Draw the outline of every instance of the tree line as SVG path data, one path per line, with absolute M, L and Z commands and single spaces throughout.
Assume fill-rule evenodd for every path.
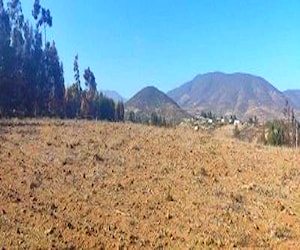
M 129 111 L 131 112 L 128 112 L 125 118 L 127 120 L 134 123 L 138 123 L 142 124 L 155 126 L 162 127 L 169 127 L 173 125 L 170 121 L 168 123 L 164 116 L 161 116 L 159 115 L 155 112 L 151 112 L 151 114 L 149 115 L 141 113 L 136 113 L 133 111 Z
M 3 1 L 4 0 L 0 0 L 0 117 L 42 117 L 46 116 L 50 117 L 103 119 L 111 121 L 124 121 L 124 107 L 123 103 L 116 103 L 98 91 L 95 77 L 92 71 L 88 67 L 84 72 L 83 76 L 84 80 L 85 88 L 81 87 L 80 75 L 78 63 L 78 56 L 75 57 L 74 64 L 74 74 L 75 82 L 68 88 L 65 87 L 63 65 L 59 57 L 55 42 L 47 42 L 47 28 L 52 26 L 53 20 L 50 10 L 45 8 L 41 5 L 39 0 L 35 0 L 33 4 L 32 16 L 36 22 L 34 26 L 23 16 L 21 0 L 10 0 L 5 7 Z

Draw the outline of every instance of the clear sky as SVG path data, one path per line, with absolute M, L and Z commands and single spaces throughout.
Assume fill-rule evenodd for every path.
M 50 9 L 53 17 L 53 26 L 48 32 L 48 40 L 55 40 L 60 57 L 64 64 L 66 86 L 73 82 L 73 63 L 75 54 L 79 53 L 79 64 L 81 72 L 89 66 L 95 74 L 99 89 L 115 90 L 128 99 L 140 89 L 148 85 L 153 85 L 164 91 L 170 90 L 190 80 L 200 73 L 219 71 L 230 73 L 235 72 L 243 72 L 255 74 L 263 77 L 281 90 L 290 89 L 300 89 L 300 0 L 294 0 L 75 0 L 41 0 L 41 5 Z M 33 22 L 31 11 L 34 0 L 21 0 L 24 14 Z

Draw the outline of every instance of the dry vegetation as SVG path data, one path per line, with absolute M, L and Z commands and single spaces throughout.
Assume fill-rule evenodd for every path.
M 170 248 L 185 249 L 241 247 L 284 248 L 296 249 L 300 243 L 300 151 L 282 148 L 273 148 L 237 141 L 221 134 L 210 134 L 186 128 L 166 129 L 130 124 L 115 124 L 79 121 L 15 120 L 17 121 L 0 121 L 0 247 L 7 249 L 15 248 L 26 249 L 48 248 L 59 249 L 84 249 L 88 248 L 103 249 L 125 248 L 136 249 L 153 249 Z

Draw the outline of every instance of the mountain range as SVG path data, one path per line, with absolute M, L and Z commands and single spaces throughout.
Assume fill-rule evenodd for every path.
M 285 93 L 281 92 L 266 80 L 260 77 L 243 73 L 236 73 L 228 74 L 220 72 L 214 72 L 212 73 L 200 74 L 190 81 L 173 90 L 166 93 L 185 110 L 194 115 L 198 114 L 202 111 L 210 111 L 217 115 L 235 115 L 241 119 L 245 120 L 256 115 L 259 119 L 266 120 L 282 118 L 284 106 L 287 98 L 292 98 L 291 103 L 300 108 L 299 97 L 299 92 L 289 91 Z
M 125 110 L 127 113 L 132 111 L 141 116 L 150 116 L 153 111 L 170 121 L 177 123 L 181 120 L 195 115 L 199 115 L 202 111 L 207 112 L 211 112 L 219 116 L 225 116 L 236 115 L 239 119 L 246 120 L 255 116 L 262 121 L 283 118 L 283 110 L 288 99 L 290 106 L 294 109 L 296 117 L 300 119 L 300 90 L 289 90 L 281 92 L 265 79 L 261 77 L 245 73 L 233 73 L 229 74 L 220 72 L 211 72 L 213 73 L 199 74 L 193 79 L 170 91 L 166 94 L 152 86 L 146 87 L 133 96 L 130 100 L 125 103 Z M 105 95 L 111 97 L 115 100 L 125 100 L 114 91 L 114 97 L 106 91 Z

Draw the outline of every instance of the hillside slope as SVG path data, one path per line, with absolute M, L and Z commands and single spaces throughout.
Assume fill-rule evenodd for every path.
M 135 112 L 137 114 L 146 116 L 150 116 L 152 112 L 154 112 L 163 117 L 165 117 L 168 122 L 179 123 L 181 120 L 191 116 L 181 109 L 175 101 L 174 101 L 165 94 L 153 86 L 149 86 L 144 88 L 131 98 L 125 105 L 125 109 L 127 113 L 131 111 Z
M 289 100 L 290 101 L 293 108 L 300 110 L 300 90 L 287 90 L 283 92 L 284 94 Z
M 118 92 L 110 90 L 105 90 L 101 92 L 107 97 L 112 99 L 116 102 L 125 102 L 126 100 L 125 98 L 121 96 Z
M 259 117 L 261 119 L 268 119 L 277 118 L 282 116 L 282 111 L 285 102 L 285 98 L 283 94 L 268 82 L 262 78 L 248 74 L 240 73 L 227 74 L 219 72 L 216 72 L 199 75 L 191 81 L 184 84 L 178 88 L 167 93 L 174 100 L 183 108 L 193 114 L 203 111 L 211 111 L 218 115 L 229 115 L 234 114 L 243 119 L 255 116 Z

